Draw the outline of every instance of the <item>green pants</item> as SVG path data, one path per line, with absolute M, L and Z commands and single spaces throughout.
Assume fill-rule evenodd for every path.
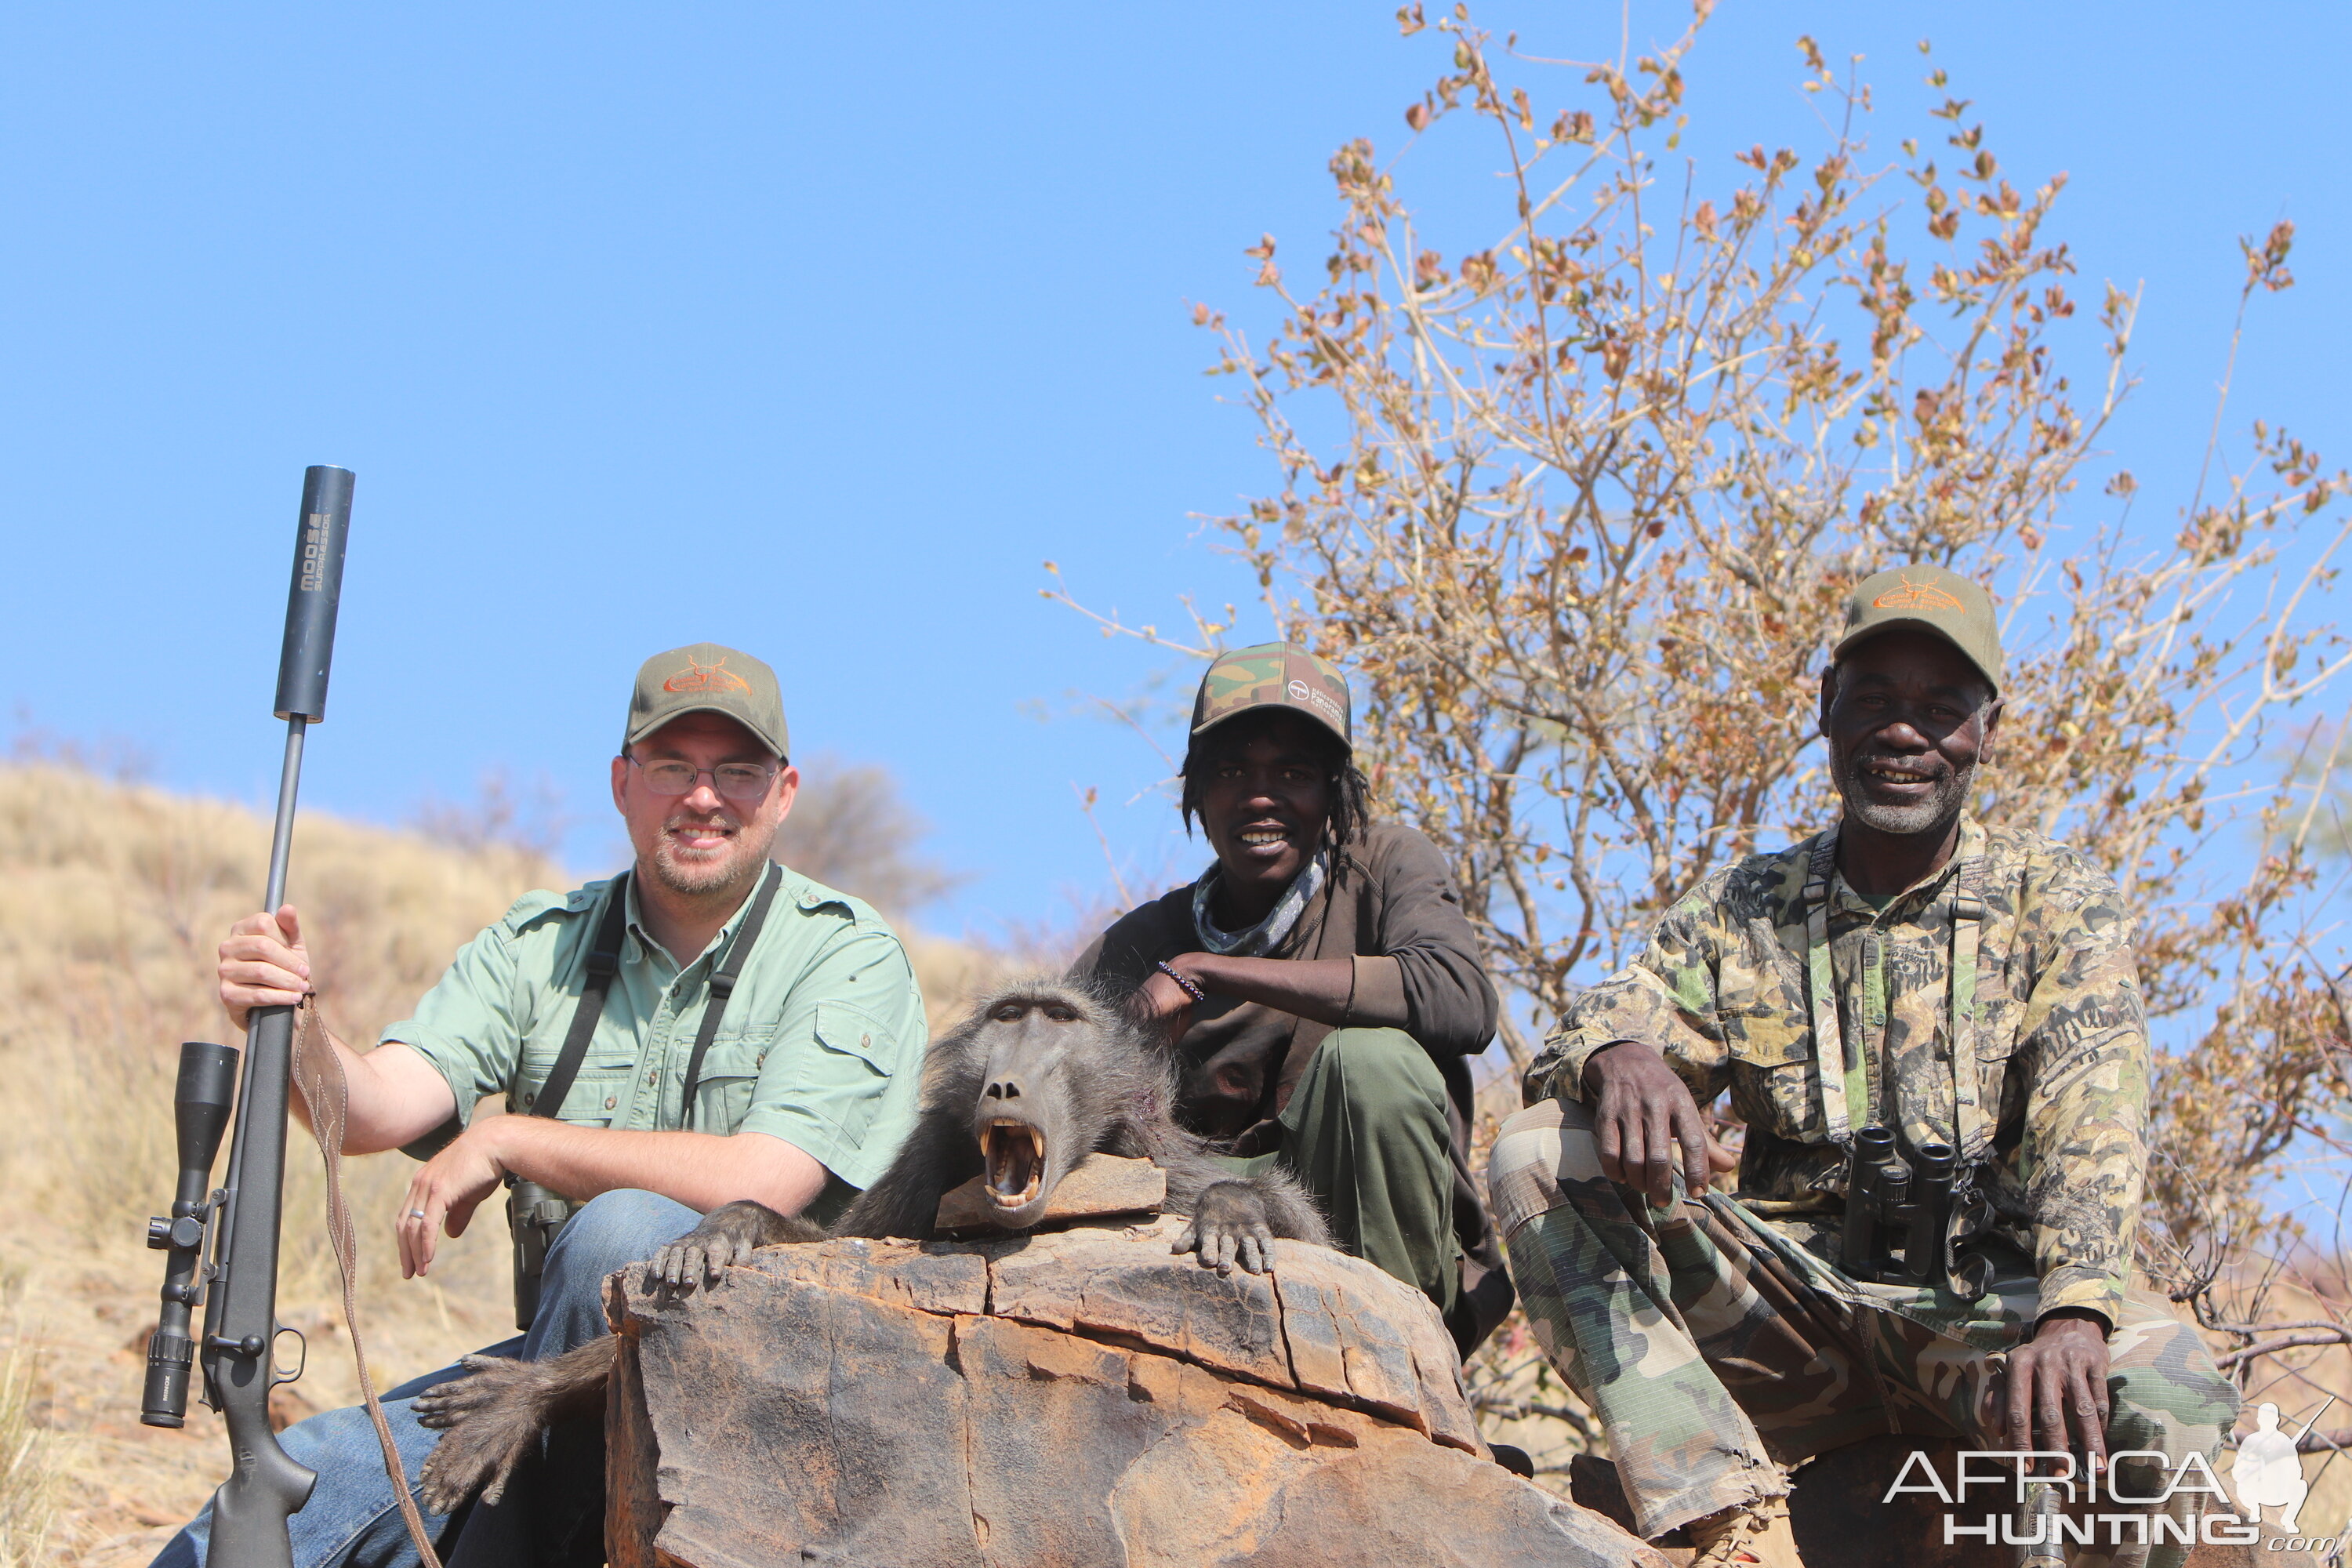
M 1640 1531 L 1650 1538 L 1724 1507 L 1785 1491 L 1779 1467 L 1885 1431 L 1954 1437 L 1971 1447 L 2000 1449 L 1994 1373 L 2038 1317 L 2038 1282 L 2021 1258 L 1973 1303 L 1937 1289 L 1852 1281 L 1775 1226 L 1717 1194 L 1694 1203 L 1680 1192 L 1663 1208 L 1601 1175 L 1588 1109 L 1553 1099 L 1517 1113 L 1504 1124 L 1490 1158 L 1490 1189 L 1521 1300 L 1546 1355 L 1601 1419 Z M 2239 1399 L 2193 1331 L 2155 1297 L 2132 1291 L 2109 1338 L 2110 1450 L 2162 1453 L 2168 1472 L 2192 1452 L 2210 1460 L 2236 1417 Z M 2113 1547 L 2104 1535 L 2101 1549 L 2078 1552 L 2075 1563 L 2178 1564 L 2187 1551 L 2175 1542 Z M 2225 1500 L 2183 1491 L 2171 1507 L 2223 1511 Z
M 1452 1207 L 1453 1180 L 1445 1086 L 1427 1051 L 1405 1031 L 1391 1028 L 1342 1028 L 1330 1033 L 1317 1049 L 1278 1119 L 1283 1132 L 1278 1148 L 1266 1154 L 1223 1159 L 1238 1174 L 1255 1174 L 1277 1163 L 1307 1188 L 1321 1205 L 1338 1245 L 1424 1293 L 1452 1322 L 1460 1292 L 1460 1265 Z

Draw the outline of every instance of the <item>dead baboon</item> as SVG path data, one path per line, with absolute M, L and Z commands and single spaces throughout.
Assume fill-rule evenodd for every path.
M 829 1229 L 745 1200 L 722 1205 L 651 1259 L 647 1279 L 680 1291 L 719 1283 L 725 1266 L 746 1261 L 755 1247 L 846 1237 L 931 1238 L 942 1195 L 980 1175 L 992 1222 L 1004 1230 L 1028 1229 L 1043 1218 L 1054 1189 L 1090 1153 L 1150 1159 L 1167 1173 L 1167 1209 L 1190 1218 L 1173 1250 L 1197 1252 L 1202 1267 L 1265 1272 L 1276 1237 L 1328 1246 L 1328 1231 L 1306 1190 L 1281 1173 L 1236 1178 L 1170 1117 L 1174 1084 L 1170 1058 L 1116 1004 L 1090 990 L 1039 980 L 1002 988 L 930 1047 L 925 1060 L 918 1123 L 891 1165 Z M 424 1468 L 421 1499 L 432 1511 L 447 1513 L 477 1490 L 496 1504 L 516 1463 L 550 1423 L 600 1415 L 612 1359 L 611 1341 L 603 1338 L 542 1363 L 469 1355 L 462 1363 L 470 1373 L 419 1394 L 414 1406 L 422 1424 L 446 1432 Z

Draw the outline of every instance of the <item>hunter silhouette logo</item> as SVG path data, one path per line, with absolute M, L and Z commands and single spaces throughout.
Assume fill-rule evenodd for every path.
M 1873 601 L 1874 607 L 1897 609 L 1961 610 L 1962 603 L 1948 593 L 1930 584 L 1916 584 L 1905 574 L 1900 587 L 1882 595 Z
M 750 692 L 749 682 L 724 668 L 724 658 L 712 664 L 704 665 L 689 658 L 688 666 L 664 680 L 663 690 L 673 693 Z

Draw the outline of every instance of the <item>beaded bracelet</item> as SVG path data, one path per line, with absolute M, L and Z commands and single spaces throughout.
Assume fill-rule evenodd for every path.
M 1155 964 L 1158 970 L 1171 978 L 1189 995 L 1194 1005 L 1204 1004 L 1207 998 L 1205 991 L 1198 984 L 1176 970 L 1167 961 L 1160 961 Z

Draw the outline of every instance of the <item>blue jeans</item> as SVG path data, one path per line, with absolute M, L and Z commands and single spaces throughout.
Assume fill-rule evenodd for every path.
M 288 1427 L 278 1437 L 287 1453 L 319 1476 L 310 1498 L 289 1522 L 295 1568 L 417 1568 L 419 1562 L 392 1492 L 378 1440 L 363 1406 L 329 1412 Z M 607 1332 L 602 1283 L 615 1269 L 643 1259 L 699 1222 L 698 1212 L 648 1191 L 619 1189 L 592 1200 L 565 1226 L 547 1255 L 539 1309 L 528 1333 L 485 1348 L 481 1354 L 538 1360 L 557 1355 Z M 457 1563 L 519 1561 L 505 1549 L 530 1489 L 524 1485 L 497 1510 L 462 1509 L 455 1516 L 424 1515 L 438 1552 Z M 412 1493 L 438 1434 L 421 1426 L 412 1411 L 415 1396 L 463 1373 L 451 1365 L 403 1384 L 382 1398 Z M 212 1510 L 210 1504 L 154 1560 L 153 1568 L 192 1568 L 205 1562 Z

